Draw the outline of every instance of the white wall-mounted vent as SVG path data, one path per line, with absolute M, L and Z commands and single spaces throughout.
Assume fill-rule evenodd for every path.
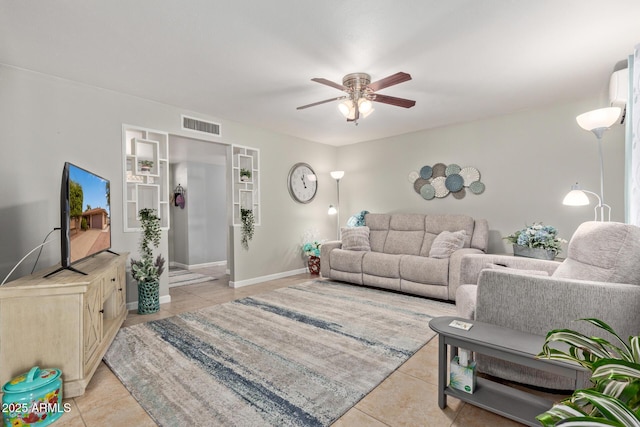
M 198 132 L 205 133 L 210 135 L 221 136 L 221 125 L 217 123 L 207 121 L 184 115 L 182 115 L 182 130 L 190 130 Z

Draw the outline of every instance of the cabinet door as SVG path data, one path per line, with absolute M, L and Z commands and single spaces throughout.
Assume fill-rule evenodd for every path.
M 84 360 L 85 366 L 89 361 L 98 347 L 102 339 L 103 315 L 102 305 L 103 301 L 102 294 L 102 278 L 96 283 L 92 283 L 85 295 L 84 308 L 83 330 L 84 334 Z

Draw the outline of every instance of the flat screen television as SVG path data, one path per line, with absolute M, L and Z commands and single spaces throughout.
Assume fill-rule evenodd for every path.
M 60 228 L 61 238 L 61 268 L 49 274 L 50 275 L 62 270 L 67 269 L 83 274 L 84 273 L 72 267 L 73 264 L 104 251 L 110 251 L 111 241 L 110 181 L 71 163 L 66 162 L 63 168 L 60 196 L 60 204 L 61 224 Z

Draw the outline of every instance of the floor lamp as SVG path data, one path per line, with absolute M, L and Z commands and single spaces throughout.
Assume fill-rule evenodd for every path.
M 573 206 L 588 205 L 589 201 L 585 193 L 593 194 L 598 200 L 598 204 L 595 208 L 595 220 L 598 220 L 598 210 L 600 213 L 600 221 L 605 221 L 605 210 L 608 210 L 608 219 L 610 222 L 611 207 L 605 203 L 604 192 L 604 168 L 602 150 L 602 134 L 617 121 L 622 110 L 618 107 L 609 107 L 586 112 L 576 117 L 577 124 L 585 130 L 593 132 L 597 139 L 600 164 L 600 195 L 593 192 L 581 189 L 578 184 L 572 186 L 571 190 L 563 200 L 563 204 Z
M 337 201 L 336 206 L 330 205 L 328 213 L 331 215 L 337 215 L 337 240 L 340 240 L 340 205 L 339 184 L 340 180 L 344 175 L 344 171 L 331 171 L 330 174 L 332 178 L 336 180 L 337 188 Z

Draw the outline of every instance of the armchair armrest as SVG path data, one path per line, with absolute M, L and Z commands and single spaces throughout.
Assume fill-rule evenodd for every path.
M 341 241 L 330 241 L 322 243 L 320 250 L 321 252 L 321 275 L 324 277 L 330 277 L 330 252 L 334 249 L 340 249 L 342 245 Z
M 511 268 L 523 270 L 532 270 L 545 271 L 551 276 L 562 262 L 522 257 L 517 257 L 508 255 L 488 254 L 467 254 L 461 259 L 460 274 L 460 284 L 477 284 L 480 272 L 487 267 L 487 264 L 496 264 Z
M 575 320 L 585 318 L 598 318 L 609 324 L 623 339 L 638 335 L 640 328 L 637 318 L 637 313 L 640 306 L 640 286 L 626 284 L 590 281 L 524 274 L 519 272 L 493 269 L 484 269 L 480 274 L 477 286 L 465 286 L 477 290 L 477 302 L 475 316 L 477 320 L 514 329 L 520 331 L 544 336 L 551 330 L 561 328 L 573 329 L 589 336 L 601 337 L 613 343 L 618 340 L 587 322 Z M 509 362 L 478 354 L 476 359 L 479 371 L 505 379 L 552 389 L 567 390 L 588 386 L 588 384 L 579 384 L 544 371 L 513 365 Z
M 448 300 L 455 300 L 456 291 L 460 285 L 466 283 L 462 281 L 461 266 L 462 261 L 467 255 L 473 254 L 484 255 L 483 251 L 479 249 L 469 248 L 464 248 L 456 250 L 452 253 L 449 259 Z
M 640 333 L 640 324 L 637 320 L 637 313 L 640 308 L 640 286 L 627 284 L 599 282 L 529 275 L 498 270 L 485 269 L 480 274 L 477 291 L 476 319 L 482 321 L 534 334 L 543 335 L 554 328 L 565 328 L 574 329 L 591 336 L 603 336 L 602 331 L 586 322 L 574 322 L 578 319 L 592 317 L 605 321 L 623 338 Z

